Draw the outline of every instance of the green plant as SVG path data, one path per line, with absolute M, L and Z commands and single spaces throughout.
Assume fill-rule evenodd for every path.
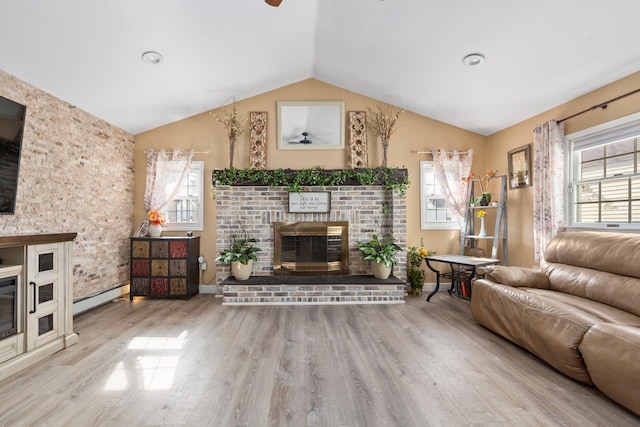
M 239 185 L 265 185 L 271 187 L 285 186 L 289 192 L 301 192 L 305 186 L 335 186 L 344 185 L 348 180 L 361 185 L 381 185 L 386 190 L 396 191 L 404 195 L 410 183 L 405 170 L 398 168 L 375 168 L 326 170 L 319 166 L 311 168 L 297 170 L 289 169 L 261 170 L 231 168 L 212 171 L 212 186 Z M 213 189 L 211 197 L 215 198 L 215 193 Z M 354 185 L 352 182 L 347 185 Z
M 215 261 L 220 261 L 226 263 L 230 263 L 234 261 L 238 261 L 241 263 L 246 265 L 250 259 L 256 261 L 257 261 L 256 253 L 262 250 L 254 245 L 259 241 L 254 238 L 249 238 L 247 231 L 243 229 L 242 232 L 232 235 L 231 248 L 221 251 Z
M 414 246 L 407 248 L 407 261 L 408 263 L 407 278 L 411 286 L 414 295 L 421 295 L 425 276 L 424 272 L 421 268 L 424 258 L 435 254 L 437 252 L 425 249 L 423 239 L 421 238 L 420 248 Z
M 387 234 L 383 234 L 379 238 L 377 234 L 374 234 L 371 240 L 358 242 L 359 249 L 364 256 L 364 260 L 372 261 L 380 263 L 384 263 L 387 268 L 398 263 L 398 260 L 395 254 L 402 249 L 395 243 L 395 239 L 391 236 Z
M 411 289 L 414 295 L 421 295 L 425 276 L 423 270 L 414 267 L 407 270 L 407 278 L 411 286 Z

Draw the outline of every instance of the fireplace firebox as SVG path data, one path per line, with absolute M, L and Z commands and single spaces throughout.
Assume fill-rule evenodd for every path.
M 17 277 L 0 278 L 0 340 L 13 335 L 17 334 Z
M 273 222 L 274 232 L 274 274 L 293 275 L 318 274 L 328 274 L 349 275 L 348 226 L 348 222 Z

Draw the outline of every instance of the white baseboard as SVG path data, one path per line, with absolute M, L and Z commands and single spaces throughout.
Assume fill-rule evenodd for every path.
M 93 296 L 79 300 L 73 303 L 73 314 L 74 316 L 97 307 L 113 300 L 129 294 L 129 283 L 103 292 Z
M 216 294 L 218 290 L 218 286 L 214 285 L 206 285 L 200 284 L 199 287 L 199 293 L 204 294 Z

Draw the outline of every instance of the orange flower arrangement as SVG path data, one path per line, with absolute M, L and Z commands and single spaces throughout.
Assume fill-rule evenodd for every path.
M 164 226 L 166 223 L 166 218 L 160 212 L 154 211 L 149 211 L 148 215 L 148 219 L 151 224 Z
M 462 177 L 462 182 L 469 183 L 475 180 L 479 181 L 480 189 L 482 194 L 487 193 L 485 190 L 485 186 L 488 182 L 490 180 L 497 176 L 497 170 L 489 170 L 484 177 L 481 177 L 472 172 L 468 177 Z
M 497 170 L 488 170 L 485 176 L 481 177 L 472 172 L 468 177 L 461 178 L 462 182 L 469 183 L 473 181 L 478 181 L 481 190 L 480 194 L 473 203 L 480 203 L 480 200 L 484 197 L 488 204 L 491 198 L 491 193 L 487 191 L 488 189 L 488 181 L 496 177 Z

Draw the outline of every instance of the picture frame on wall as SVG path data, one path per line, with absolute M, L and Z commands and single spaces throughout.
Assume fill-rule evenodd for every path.
M 508 151 L 508 163 L 509 189 L 516 189 L 530 187 L 532 184 L 532 176 L 530 152 L 530 144 Z
M 345 149 L 345 108 L 344 101 L 277 101 L 277 149 L 282 150 L 312 150 Z

